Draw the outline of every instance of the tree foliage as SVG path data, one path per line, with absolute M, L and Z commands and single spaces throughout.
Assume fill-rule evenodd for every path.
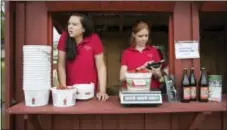
M 1 40 L 5 39 L 4 38 L 4 27 L 5 15 L 3 9 L 3 5 L 4 7 L 2 0 L 1 3 L 1 16 L 0 14 L 1 20 L 0 18 L 1 22 Z

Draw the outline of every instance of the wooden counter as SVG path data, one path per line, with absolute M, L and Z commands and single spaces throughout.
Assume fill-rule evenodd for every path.
M 205 103 L 195 102 L 185 103 L 177 102 L 173 103 L 165 102 L 161 105 L 157 107 L 125 107 L 121 106 L 118 97 L 114 96 L 105 102 L 99 102 L 96 98 L 86 101 L 77 101 L 75 106 L 63 108 L 55 107 L 51 104 L 46 106 L 38 107 L 26 107 L 24 102 L 19 103 L 6 110 L 11 115 L 23 116 L 23 121 L 27 129 L 39 130 L 48 129 L 57 129 L 61 130 L 68 129 L 117 129 L 183 129 L 205 129 L 210 130 L 215 128 L 222 129 L 226 129 L 227 127 L 226 121 L 227 121 L 227 99 L 225 94 L 222 102 L 209 102 Z M 206 125 L 201 125 L 205 123 Z
M 227 111 L 227 103 L 226 96 L 224 96 L 223 101 L 219 103 L 217 102 L 209 102 L 205 103 L 195 102 L 185 103 L 177 102 L 173 103 L 165 102 L 161 105 L 156 107 L 125 107 L 121 106 L 119 99 L 115 95 L 108 100 L 109 101 L 103 102 L 99 102 L 96 98 L 86 101 L 77 101 L 75 106 L 63 108 L 58 107 L 54 107 L 52 104 L 46 105 L 48 106 L 36 107 L 26 107 L 24 103 L 24 102 L 19 103 L 9 108 L 8 111 L 9 114 L 119 114 L 140 113 L 169 113 L 188 112 L 208 112 L 223 111 Z

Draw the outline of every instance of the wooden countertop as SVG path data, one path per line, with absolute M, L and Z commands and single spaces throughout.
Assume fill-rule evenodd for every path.
M 99 102 L 96 98 L 86 101 L 77 101 L 75 106 L 63 108 L 55 107 L 51 104 L 47 105 L 48 106 L 34 107 L 26 107 L 23 101 L 7 109 L 8 114 L 120 114 L 141 113 L 168 113 L 189 112 L 206 112 L 223 111 L 227 111 L 227 96 L 225 95 L 222 102 L 218 103 L 219 102 L 211 102 L 203 103 L 197 102 L 183 103 L 179 102 L 173 103 L 165 102 L 161 105 L 157 107 L 125 107 L 121 106 L 120 102 L 117 96 L 112 96 L 108 101 L 104 102 Z

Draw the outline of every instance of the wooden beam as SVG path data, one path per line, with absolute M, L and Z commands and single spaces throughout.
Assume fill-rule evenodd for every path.
M 192 3 L 191 6 L 191 39 L 197 41 L 198 41 L 199 44 L 200 42 L 199 43 L 200 38 L 200 33 L 199 18 L 199 7 L 194 3 Z M 195 75 L 196 79 L 199 79 L 200 77 L 200 59 L 198 58 L 199 59 L 194 59 L 192 60 L 194 69 L 195 71 Z
M 16 23 L 17 23 L 15 28 L 16 34 L 15 39 L 16 37 L 15 44 L 15 60 L 16 64 L 23 64 L 23 57 L 22 53 L 23 49 L 23 46 L 25 42 L 25 28 L 26 24 L 25 19 L 26 14 L 25 9 L 26 6 L 25 3 L 16 3 L 16 18 L 15 16 Z M 16 78 L 16 85 L 18 85 L 18 87 L 22 87 L 23 86 L 22 81 L 23 80 L 21 74 L 23 73 L 22 70 L 23 70 L 22 66 L 20 66 L 16 68 L 16 76 L 19 78 Z M 22 93 L 23 93 L 23 89 L 19 89 L 21 90 L 16 90 L 16 101 L 18 101 L 19 102 L 24 100 L 24 97 Z
M 205 1 L 195 1 L 194 3 L 199 10 L 201 10 L 203 6 L 204 2 Z
M 169 18 L 169 22 L 168 29 L 169 27 L 168 32 L 169 30 L 168 34 L 169 38 L 168 39 L 168 44 L 169 48 L 168 52 L 169 54 L 168 53 L 169 57 L 168 61 L 169 63 L 169 74 L 174 74 L 174 65 L 175 67 L 174 62 L 174 30 L 173 32 L 174 28 L 173 21 L 173 16 L 170 16 Z
M 46 2 L 46 6 L 50 12 L 65 11 L 133 11 L 137 12 L 146 11 L 155 11 L 168 12 L 172 12 L 174 7 L 175 2 L 162 2 L 144 1 L 89 1 L 80 1 L 72 2 L 74 1 L 61 2 L 57 1 L 59 2 L 50 1 L 52 2 Z
M 201 11 L 227 11 L 227 2 L 225 1 L 216 1 L 218 2 L 212 1 L 208 1 L 204 2 L 204 3 L 201 8 Z
M 26 34 L 25 36 L 26 31 L 24 30 L 26 30 L 25 25 L 26 27 L 26 3 L 16 3 L 16 14 L 15 19 L 16 23 L 15 28 L 15 52 L 14 59 L 17 66 L 16 68 L 15 66 L 15 75 L 16 77 L 15 82 L 16 80 L 15 89 L 15 94 L 16 98 L 14 99 L 19 102 L 24 100 L 23 89 L 23 75 L 22 77 L 23 71 L 23 54 L 23 46 L 26 41 L 25 40 Z M 17 129 L 25 129 L 24 123 L 23 116 L 16 116 L 16 118 L 15 125 Z
M 15 75 L 14 72 L 14 67 L 15 63 L 14 60 L 15 58 L 13 54 L 14 52 L 15 43 L 14 42 L 14 29 L 15 27 L 14 22 L 15 18 L 14 14 L 15 10 L 15 2 L 10 1 L 6 1 L 5 4 L 5 29 L 4 27 L 5 38 L 4 42 L 5 46 L 5 87 L 4 85 L 5 91 L 5 95 L 4 93 L 5 98 L 5 102 L 4 109 L 6 110 L 12 105 L 13 93 L 13 88 L 15 85 L 15 79 L 13 75 Z M 4 115 L 4 129 L 13 129 L 14 125 L 13 124 L 13 116 L 10 116 L 5 110 Z
M 48 38 L 48 43 L 51 47 L 53 44 L 53 23 L 52 18 L 50 13 L 48 13 L 48 21 L 47 19 L 48 23 L 47 27 L 48 25 L 47 32 L 48 30 L 48 35 L 47 40 Z
M 43 2 L 27 2 L 26 7 L 26 42 L 25 44 L 33 45 L 35 44 L 44 45 L 48 45 L 48 31 L 47 33 L 48 25 L 48 14 L 45 3 Z
M 176 4 L 174 10 L 173 16 L 174 34 L 174 41 L 192 40 L 192 31 L 191 25 L 192 27 L 191 18 L 191 2 L 176 2 Z M 188 59 L 180 60 L 175 58 L 174 65 L 174 73 L 176 81 L 176 87 L 178 92 L 182 92 L 180 90 L 180 82 L 182 75 L 183 70 L 184 68 L 188 68 L 188 69 L 192 67 L 192 61 L 194 60 Z
M 53 49 L 53 26 L 52 18 L 50 13 L 48 13 L 48 20 L 47 18 L 48 23 L 47 28 L 48 26 L 47 30 L 48 34 L 47 41 L 48 39 L 48 43 L 51 47 L 52 46 Z M 55 85 L 53 83 L 53 69 L 51 69 L 51 86 Z M 51 61 L 53 61 L 53 50 L 51 52 Z M 53 68 L 53 64 L 51 64 L 51 68 Z
M 195 3 L 191 2 L 176 2 L 176 3 L 173 15 L 174 36 L 174 41 L 194 40 L 199 41 L 199 12 L 198 8 Z M 187 59 L 181 60 L 175 59 L 174 66 L 176 81 L 177 91 L 180 92 L 180 81 L 182 74 L 183 69 L 185 68 L 189 69 L 194 66 L 196 78 L 198 79 L 200 75 L 200 59 Z
M 25 20 L 26 24 L 25 25 L 25 45 L 38 45 L 36 44 L 43 45 L 48 45 L 52 43 L 53 42 L 49 43 L 48 36 L 49 36 L 48 33 L 48 13 L 46 9 L 46 6 L 44 2 L 37 2 L 33 1 L 35 2 L 27 2 L 26 5 L 26 9 Z M 17 89 L 23 89 L 19 87 L 21 86 L 17 86 Z M 22 64 L 21 65 L 22 67 Z
M 198 129 L 203 122 L 206 118 L 206 115 L 211 114 L 211 112 L 201 112 L 203 113 L 198 113 L 194 120 L 190 126 L 189 128 L 190 130 L 194 129 Z

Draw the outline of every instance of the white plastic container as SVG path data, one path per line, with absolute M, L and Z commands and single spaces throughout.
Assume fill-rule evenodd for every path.
M 126 73 L 125 75 L 126 77 L 127 89 L 131 91 L 148 91 L 150 90 L 150 86 L 151 82 L 152 73 Z
M 95 94 L 94 93 L 94 88 L 95 90 L 94 83 L 89 83 L 91 84 L 75 84 L 73 87 L 77 89 L 77 94 L 76 99 L 83 100 L 87 100 L 93 98 Z
M 77 90 L 76 88 L 61 90 L 56 89 L 56 87 L 52 88 L 51 89 L 52 93 L 53 105 L 56 107 L 68 107 L 72 106 L 76 104 L 76 90 Z
M 50 90 L 48 89 L 32 89 L 24 88 L 25 104 L 25 106 L 34 107 L 44 106 L 48 104 L 49 100 L 49 96 Z

